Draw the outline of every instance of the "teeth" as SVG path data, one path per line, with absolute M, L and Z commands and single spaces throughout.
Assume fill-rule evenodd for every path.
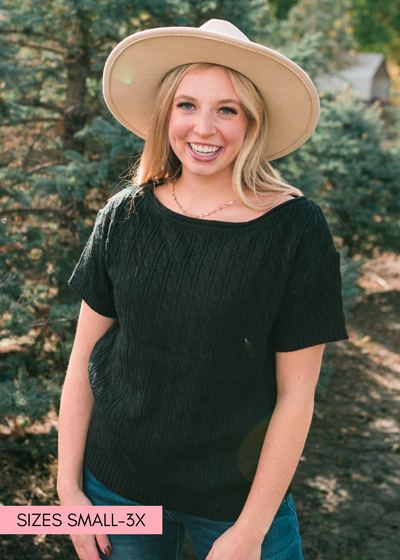
M 214 153 L 220 148 L 218 147 L 212 147 L 202 146 L 190 143 L 191 148 L 196 152 L 203 154 L 205 153 L 209 154 Z

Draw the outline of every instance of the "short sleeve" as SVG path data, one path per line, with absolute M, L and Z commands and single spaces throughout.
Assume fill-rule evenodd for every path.
M 341 274 L 340 269 L 340 254 L 336 249 L 325 217 L 320 207 L 313 202 L 313 215 L 302 233 L 293 264 L 289 283 L 281 304 L 273 329 L 274 349 L 278 352 L 288 352 L 324 343 L 348 339 L 343 307 Z
M 108 317 L 113 318 L 117 318 L 113 295 L 113 287 L 108 273 L 106 259 L 107 246 L 109 238 L 111 219 L 107 206 L 98 212 L 93 229 L 79 260 L 68 282 L 68 284 L 78 292 L 81 297 L 93 310 L 102 315 Z

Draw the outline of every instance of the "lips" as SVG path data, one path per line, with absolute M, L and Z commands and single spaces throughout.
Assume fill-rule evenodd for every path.
M 215 160 L 219 155 L 221 152 L 223 148 L 221 146 L 215 153 L 207 154 L 200 154 L 192 149 L 189 143 L 187 143 L 187 146 L 189 151 L 193 158 L 199 161 L 204 161 L 206 162 Z

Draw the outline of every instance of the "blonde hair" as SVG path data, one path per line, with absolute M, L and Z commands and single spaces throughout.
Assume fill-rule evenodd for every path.
M 227 74 L 249 118 L 249 123 L 242 146 L 235 160 L 232 175 L 232 190 L 237 199 L 246 206 L 255 210 L 267 209 L 276 204 L 287 195 L 302 196 L 302 191 L 284 181 L 278 171 L 274 169 L 263 154 L 263 150 L 268 132 L 268 120 L 267 109 L 261 95 L 254 84 L 242 74 L 225 66 L 221 66 Z M 170 144 L 168 134 L 169 118 L 176 89 L 187 72 L 193 69 L 203 69 L 218 66 L 210 63 L 191 63 L 174 68 L 165 75 L 158 88 L 152 109 L 147 137 L 142 154 L 131 170 L 131 182 L 137 186 L 134 196 L 139 195 L 150 182 L 154 186 L 179 179 L 182 167 Z M 282 193 L 270 203 L 255 203 L 250 201 L 245 194 L 247 189 L 256 195 Z

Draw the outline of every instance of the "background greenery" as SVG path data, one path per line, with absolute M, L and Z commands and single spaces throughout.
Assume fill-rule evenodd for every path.
M 394 65 L 400 64 L 400 0 L 292 0 L 280 1 L 250 0 L 245 3 L 237 0 L 194 1 L 56 0 L 44 4 L 27 0 L 0 1 L 0 199 L 1 203 L 0 220 L 0 447 L 38 462 L 56 456 L 56 428 L 39 435 L 30 428 L 57 407 L 76 325 L 80 298 L 66 284 L 90 234 L 96 213 L 113 191 L 126 185 L 129 165 L 141 151 L 144 143 L 117 123 L 109 114 L 101 95 L 102 66 L 113 47 L 124 37 L 139 30 L 160 26 L 179 25 L 199 26 L 212 17 L 230 20 L 253 40 L 274 48 L 293 59 L 314 78 L 321 73 L 333 73 L 350 64 L 355 51 L 383 52 Z M 400 154 L 398 106 L 367 105 L 345 90 L 337 96 L 321 95 L 321 119 L 311 139 L 297 151 L 273 163 L 286 178 L 323 207 L 341 254 L 346 314 L 350 314 L 360 290 L 357 284 L 360 265 L 376 251 L 400 251 Z M 320 382 L 323 386 L 333 370 L 325 368 Z

